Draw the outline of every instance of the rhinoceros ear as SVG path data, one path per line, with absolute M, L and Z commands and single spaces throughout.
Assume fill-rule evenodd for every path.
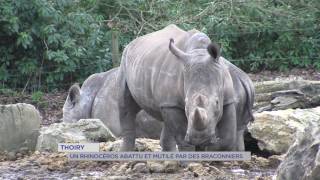
M 69 104 L 73 106 L 80 101 L 80 88 L 78 84 L 75 84 L 71 86 L 69 90 L 68 96 L 67 100 Z
M 171 37 L 169 44 L 169 49 L 171 52 L 173 54 L 178 58 L 181 60 L 185 61 L 186 63 L 189 59 L 189 57 L 190 55 L 184 52 L 177 47 L 174 43 L 174 39 L 172 38 Z
M 215 61 L 219 61 L 218 60 L 220 56 L 220 47 L 215 43 L 210 43 L 207 48 L 208 52 L 213 58 Z

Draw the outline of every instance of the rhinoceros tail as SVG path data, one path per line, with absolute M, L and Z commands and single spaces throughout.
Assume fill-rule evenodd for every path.
M 241 79 L 241 83 L 245 89 L 246 94 L 247 98 L 246 105 L 246 116 L 244 116 L 248 119 L 245 121 L 250 122 L 254 121 L 253 111 L 253 107 L 254 101 L 255 91 L 253 83 L 249 77 L 247 76 L 246 75 L 245 81 L 245 83 L 243 79 Z

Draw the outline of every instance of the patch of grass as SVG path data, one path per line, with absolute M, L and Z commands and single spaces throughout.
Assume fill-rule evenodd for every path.
M 7 96 L 17 96 L 20 94 L 18 92 L 8 88 L 2 88 L 4 89 L 0 89 L 0 94 Z
M 32 101 L 38 104 L 39 102 L 40 104 L 43 100 L 44 93 L 41 91 L 35 91 L 37 92 L 33 92 L 31 96 Z

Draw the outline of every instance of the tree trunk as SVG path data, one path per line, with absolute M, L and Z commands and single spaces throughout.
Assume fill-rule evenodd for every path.
M 115 29 L 113 29 L 112 32 L 112 59 L 113 67 L 115 67 L 119 66 L 120 62 L 119 57 L 120 57 L 119 48 L 119 40 L 118 31 Z

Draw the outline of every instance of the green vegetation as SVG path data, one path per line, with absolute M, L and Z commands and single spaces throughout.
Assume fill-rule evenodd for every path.
M 0 73 L 0 81 L 7 86 L 13 88 L 24 88 L 27 84 L 29 89 L 40 89 L 45 87 L 49 89 L 61 86 L 65 83 L 69 86 L 68 82 L 83 80 L 89 75 L 97 71 L 104 71 L 111 67 L 109 55 L 108 33 L 103 23 L 103 16 L 89 12 L 90 5 L 80 3 L 80 1 L 62 0 L 2 0 L 0 3 Z
M 211 39 L 218 42 L 222 48 L 222 55 L 246 71 L 257 71 L 265 69 L 276 70 L 285 70 L 295 67 L 320 69 L 320 0 L 235 0 L 225 1 L 217 0 L 213 1 L 205 0 L 194 1 L 190 0 L 88 0 L 0 0 L 0 88 L 10 88 L 22 91 L 49 91 L 55 89 L 66 89 L 74 82 L 81 82 L 91 74 L 108 70 L 113 67 L 112 58 L 121 57 L 116 51 L 112 51 L 112 39 L 119 44 L 120 52 L 126 44 L 138 36 L 160 29 L 169 24 L 174 23 L 186 30 L 195 28 L 208 34 Z
M 44 93 L 40 91 L 35 91 L 37 92 L 33 92 L 31 96 L 32 101 L 38 103 L 36 102 L 41 102 L 43 99 Z

